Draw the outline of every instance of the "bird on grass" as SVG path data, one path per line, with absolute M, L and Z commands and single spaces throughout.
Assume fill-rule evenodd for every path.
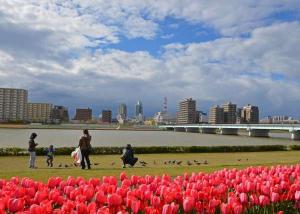
M 61 162 L 58 166 L 58 167 L 62 167 L 62 163 Z
M 111 166 L 114 166 L 115 164 L 115 162 L 113 162 L 112 161 Z
M 237 161 L 241 161 L 241 159 L 237 159 Z
M 144 161 L 140 161 L 139 160 L 140 164 L 144 165 L 148 164 Z
M 181 165 L 182 161 L 178 161 L 177 164 L 177 165 Z
M 206 160 L 204 160 L 203 164 L 208 164 L 208 161 Z
M 189 161 L 187 161 L 187 165 L 191 166 L 193 164 Z
M 66 169 L 67 168 L 70 167 L 66 164 L 64 165 Z
M 94 165 L 99 165 L 99 163 L 94 163 Z
M 164 164 L 167 165 L 167 161 L 165 161 Z

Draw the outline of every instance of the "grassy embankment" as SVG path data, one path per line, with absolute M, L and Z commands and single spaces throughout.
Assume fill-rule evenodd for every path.
M 136 175 L 161 175 L 165 173 L 172 176 L 181 175 L 185 172 L 189 173 L 202 171 L 209 172 L 225 168 L 244 168 L 250 166 L 254 166 L 263 165 L 267 166 L 281 164 L 295 164 L 300 163 L 300 151 L 282 151 L 278 152 L 259 152 L 227 153 L 212 153 L 166 154 L 145 154 L 137 155 L 138 158 L 148 163 L 148 165 L 144 167 L 139 163 L 133 168 L 121 169 L 120 155 L 103 155 L 91 156 L 92 163 L 99 163 L 99 165 L 93 165 L 91 170 L 81 170 L 80 168 L 72 166 L 67 168 L 64 164 L 71 165 L 72 161 L 71 156 L 59 156 L 55 157 L 53 169 L 46 167 L 45 158 L 41 156 L 37 157 L 37 163 L 38 169 L 27 169 L 28 157 L 24 156 L 20 156 L 0 157 L 0 178 L 5 178 L 7 179 L 14 176 L 35 178 L 34 179 L 45 181 L 51 176 L 60 176 L 64 178 L 71 176 L 82 176 L 86 178 L 95 177 L 101 177 L 105 175 L 114 175 L 118 176 L 123 170 L 129 175 L 135 174 Z M 163 164 L 171 160 L 183 161 L 181 165 L 174 164 Z M 200 165 L 195 164 L 194 160 L 199 161 Z M 188 166 L 187 161 L 191 161 L 192 165 Z M 208 164 L 202 164 L 204 160 L 207 160 Z M 62 167 L 59 166 L 61 162 Z

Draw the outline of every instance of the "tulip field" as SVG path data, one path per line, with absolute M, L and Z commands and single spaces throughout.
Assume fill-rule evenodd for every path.
M 64 180 L 60 177 L 50 177 L 46 183 L 41 182 L 28 178 L 13 177 L 7 180 L 0 179 L 0 213 L 30 213 L 34 214 L 47 213 L 74 213 L 78 214 L 93 213 L 97 214 L 104 213 L 161 213 L 165 214 L 186 213 L 221 213 L 225 214 L 256 213 L 300 213 L 300 164 L 290 166 L 250 167 L 242 170 L 232 169 L 224 169 L 209 174 L 201 172 L 177 176 L 173 178 L 168 175 L 156 176 L 147 175 L 143 176 L 127 176 L 125 172 L 120 173 L 119 178 L 112 176 L 104 176 L 100 178 L 91 178 L 87 180 L 82 177 L 75 178 L 71 176 Z
M 139 155 L 139 158 L 147 162 L 147 166 L 138 165 L 134 168 L 121 169 L 117 163 L 111 162 L 118 156 L 94 157 L 90 158 L 102 164 L 98 166 L 94 166 L 92 170 L 82 170 L 78 168 L 50 168 L 42 167 L 43 161 L 42 156 L 38 162 L 39 169 L 26 169 L 20 165 L 27 161 L 27 157 L 0 157 L 1 170 L 0 185 L 0 213 L 30 213 L 34 214 L 45 213 L 97 214 L 104 213 L 162 213 L 166 214 L 185 213 L 222 213 L 227 214 L 250 213 L 300 213 L 300 165 L 299 152 L 288 152 L 235 153 L 229 154 L 177 154 L 155 155 Z M 204 157 L 209 163 L 189 165 L 185 164 Z M 178 165 L 170 164 L 165 160 L 176 158 L 184 163 Z M 69 159 L 66 157 L 56 157 L 56 165 Z M 20 167 L 19 174 L 16 169 Z

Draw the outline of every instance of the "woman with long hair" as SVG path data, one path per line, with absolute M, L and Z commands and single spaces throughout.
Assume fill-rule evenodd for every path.
M 85 163 L 86 160 L 88 170 L 89 169 L 91 169 L 91 166 L 89 157 L 91 150 L 91 135 L 90 135 L 88 130 L 87 129 L 83 130 L 83 135 L 80 140 L 79 143 L 79 147 L 82 155 L 82 159 L 81 164 L 82 169 L 85 169 L 86 166 Z

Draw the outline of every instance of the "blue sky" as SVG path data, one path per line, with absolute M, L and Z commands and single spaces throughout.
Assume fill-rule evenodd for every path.
M 168 110 L 175 115 L 179 101 L 191 97 L 197 100 L 198 109 L 207 112 L 212 105 L 221 104 L 227 101 L 231 101 L 239 106 L 243 106 L 249 103 L 260 107 L 261 117 L 269 115 L 290 115 L 300 119 L 300 98 L 299 94 L 300 88 L 300 42 L 300 7 L 299 0 L 272 0 L 252 1 L 226 0 L 222 4 L 218 1 L 171 0 L 161 1 L 137 1 L 133 0 L 115 1 L 93 1 L 77 0 L 71 1 L 0 0 L 0 87 L 12 87 L 29 89 L 30 102 L 48 102 L 69 107 L 70 112 L 74 112 L 76 107 L 92 107 L 95 117 L 104 109 L 110 108 L 115 113 L 119 104 L 123 102 L 127 103 L 129 114 L 133 114 L 135 103 L 139 100 L 143 101 L 145 113 L 148 117 L 161 110 L 164 97 L 168 97 Z

